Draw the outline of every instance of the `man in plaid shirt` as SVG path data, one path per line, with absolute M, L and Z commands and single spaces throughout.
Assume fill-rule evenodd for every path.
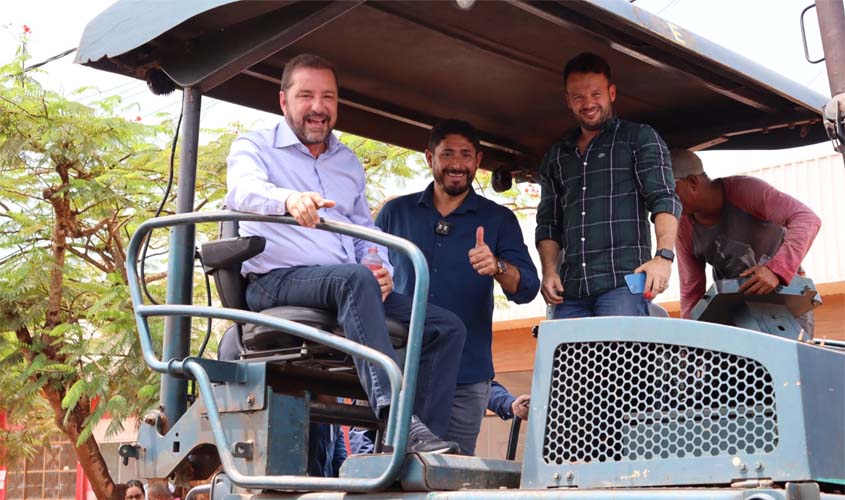
M 612 104 L 617 96 L 608 63 L 595 54 L 583 53 L 570 60 L 564 69 L 565 100 L 579 125 L 566 139 L 552 146 L 543 160 L 540 170 L 542 197 L 538 208 L 536 238 L 543 274 L 541 292 L 547 303 L 555 306 L 553 318 L 624 315 L 648 316 L 648 300 L 664 291 L 668 285 L 681 204 L 675 192 L 669 152 L 664 142 L 650 126 L 625 121 L 613 115 Z M 623 277 L 630 273 L 646 273 L 644 294 L 631 294 Z M 655 225 L 657 252 L 652 254 L 648 211 Z

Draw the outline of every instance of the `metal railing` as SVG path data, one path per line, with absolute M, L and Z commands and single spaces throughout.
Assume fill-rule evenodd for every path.
M 428 265 L 421 251 L 408 240 L 352 224 L 321 220 L 316 229 L 347 235 L 371 241 L 405 254 L 414 265 L 415 281 L 404 370 L 404 374 L 390 357 L 369 347 L 315 328 L 264 314 L 230 308 L 174 304 L 145 305 L 137 267 L 139 250 L 145 238 L 153 229 L 225 221 L 252 221 L 298 225 L 292 217 L 263 215 L 220 210 L 167 216 L 149 220 L 141 224 L 132 237 L 127 252 L 128 281 L 144 359 L 150 368 L 158 373 L 190 377 L 195 379 L 207 410 L 209 423 L 224 471 L 235 484 L 244 488 L 345 491 L 354 492 L 368 492 L 386 488 L 396 479 L 404 460 L 408 430 L 416 387 L 429 282 Z M 215 318 L 266 326 L 364 359 L 384 369 L 390 381 L 391 409 L 387 424 L 386 441 L 395 450 L 384 472 L 377 477 L 368 479 L 310 477 L 285 475 L 247 475 L 239 471 L 223 428 L 209 375 L 201 363 L 191 358 L 163 360 L 158 358 L 153 345 L 148 318 L 169 316 Z

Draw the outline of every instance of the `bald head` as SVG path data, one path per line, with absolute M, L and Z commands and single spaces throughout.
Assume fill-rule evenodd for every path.
M 170 490 L 169 485 L 165 482 L 156 482 L 149 485 L 147 495 L 148 500 L 173 500 L 173 495 Z
M 673 149 L 670 153 L 673 172 L 675 180 L 679 180 L 684 179 L 690 176 L 695 176 L 704 174 L 703 164 L 699 156 L 695 153 L 687 149 Z

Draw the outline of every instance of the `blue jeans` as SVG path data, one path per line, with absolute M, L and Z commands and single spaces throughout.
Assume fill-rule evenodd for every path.
M 474 455 L 478 436 L 483 418 L 485 414 L 490 394 L 490 380 L 486 380 L 477 383 L 461 384 L 456 386 L 448 432 L 444 438 L 448 441 L 453 441 L 459 444 L 461 454 L 470 456 Z
M 640 294 L 631 294 L 627 286 L 622 286 L 594 296 L 590 296 L 579 299 L 565 299 L 563 303 L 555 306 L 552 319 L 577 318 L 599 316 L 649 316 L 647 300 Z
M 385 318 L 389 317 L 407 325 L 410 321 L 411 298 L 392 292 L 382 304 L 380 287 L 371 271 L 358 263 L 326 266 L 307 266 L 277 269 L 251 280 L 246 292 L 247 303 L 251 310 L 258 311 L 283 305 L 323 308 L 337 313 L 337 320 L 343 329 L 347 338 L 383 353 L 397 361 L 396 355 L 388 337 Z M 465 327 L 459 318 L 445 309 L 429 304 L 426 313 L 413 413 L 440 438 L 448 431 L 449 415 L 442 408 L 451 408 L 461 355 L 466 335 Z M 353 358 L 359 378 L 374 411 L 379 416 L 383 408 L 390 406 L 389 380 L 383 370 L 361 359 Z

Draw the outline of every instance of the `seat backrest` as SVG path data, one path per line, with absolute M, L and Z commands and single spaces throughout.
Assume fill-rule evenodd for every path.
M 241 264 L 264 250 L 266 243 L 265 239 L 259 236 L 239 237 L 238 232 L 238 224 L 234 221 L 223 221 L 220 226 L 220 239 L 202 244 L 200 248 L 204 268 L 207 273 L 212 275 L 222 303 L 225 307 L 239 309 L 248 309 L 245 299 L 246 281 L 241 274 Z

